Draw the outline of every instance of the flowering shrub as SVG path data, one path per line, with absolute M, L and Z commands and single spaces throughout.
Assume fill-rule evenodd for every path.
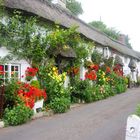
M 106 84 L 106 79 L 107 81 L 106 77 L 106 73 L 104 71 L 100 70 L 97 72 L 97 84 L 101 85 Z
M 99 65 L 97 64 L 92 64 L 88 67 L 92 70 L 98 71 L 99 69 Z
M 113 71 L 119 76 L 123 76 L 123 72 L 122 67 L 118 64 L 114 66 Z
M 19 90 L 17 92 L 19 97 L 22 99 L 26 106 L 32 109 L 34 106 L 35 101 L 39 100 L 43 98 L 45 101 L 47 97 L 45 90 L 42 90 L 30 85 L 30 84 L 18 82 L 19 88 Z
M 74 76 L 78 74 L 79 72 L 79 68 L 75 67 L 71 67 L 67 72 L 69 76 L 70 75 L 73 74 Z
M 111 72 L 111 70 L 109 66 L 106 66 L 106 71 L 105 71 L 107 74 Z
M 98 79 L 97 78 L 96 72 L 93 70 L 86 72 L 85 77 L 85 79 L 94 80 Z
M 29 81 L 35 76 L 38 71 L 38 68 L 34 68 L 28 67 L 27 68 L 25 72 L 26 80 Z

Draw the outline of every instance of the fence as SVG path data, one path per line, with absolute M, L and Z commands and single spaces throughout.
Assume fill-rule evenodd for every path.
M 4 91 L 5 87 L 3 86 L 4 85 L 0 86 L 0 118 L 2 118 L 3 113 L 4 109 L 3 111 L 4 103 Z

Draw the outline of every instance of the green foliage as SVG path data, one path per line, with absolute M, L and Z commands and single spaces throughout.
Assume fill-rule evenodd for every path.
M 4 0 L 0 0 L 0 6 L 3 6 L 4 2 Z
M 94 27 L 98 29 L 106 34 L 110 37 L 114 39 L 118 39 L 119 35 L 119 31 L 115 31 L 117 30 L 113 28 L 109 28 L 101 21 L 92 21 L 94 22 L 90 22 L 89 24 Z
M 80 37 L 80 34 L 76 31 L 77 27 L 72 27 L 68 29 L 63 29 L 58 26 L 55 27 L 57 28 L 53 30 L 50 34 L 46 36 L 46 41 L 48 45 L 49 46 L 50 46 L 47 51 L 47 54 L 51 54 L 49 55 L 56 57 L 55 50 L 57 51 L 60 50 L 65 50 L 69 48 L 72 48 L 76 54 L 77 57 L 76 58 L 73 62 L 75 63 L 73 64 L 80 65 L 81 63 L 82 58 L 84 61 L 88 56 L 90 51 L 94 46 L 95 45 L 91 42 L 88 42 L 84 40 L 84 39 Z
M 90 25 L 100 30 L 100 31 L 104 31 L 107 27 L 102 21 L 92 21 L 94 22 L 90 22 L 89 25 Z
M 84 101 L 87 103 L 91 103 L 91 102 L 95 101 L 94 94 L 93 95 L 95 88 L 94 90 L 95 86 L 94 86 L 90 83 L 89 84 L 86 88 L 83 94 Z
M 8 83 L 7 84 L 5 88 L 5 101 L 6 107 L 13 107 L 18 99 L 17 95 L 17 91 L 19 88 L 18 83 L 17 85 L 17 81 L 12 80 Z
M 83 11 L 81 3 L 75 0 L 73 0 L 69 2 L 68 0 L 66 3 L 66 7 L 76 16 L 77 16 L 83 13 Z
M 96 50 L 94 50 L 91 56 L 91 59 L 94 64 L 101 64 L 99 63 L 103 62 L 103 58 L 101 53 Z
M 68 111 L 68 110 L 70 107 L 70 99 L 63 97 L 57 98 L 59 97 L 54 97 L 56 98 L 52 99 L 49 105 L 49 106 L 54 112 L 55 113 L 64 113 L 64 112 Z
M 112 72 L 109 76 L 112 80 L 108 83 L 116 90 L 116 93 L 120 93 L 125 92 L 127 88 L 127 84 L 125 80 L 127 78 L 121 77 L 123 76 L 118 76 L 118 75 Z
M 24 123 L 31 119 L 32 115 L 33 115 L 33 111 L 29 108 L 22 104 L 21 104 L 17 106 L 14 106 L 12 109 L 6 108 L 4 114 L 4 122 L 9 125 L 16 126 L 14 125 L 19 125 Z
M 108 35 L 110 37 L 116 40 L 118 40 L 119 36 L 119 31 L 118 31 L 114 28 L 108 28 L 104 30 L 104 33 Z
M 136 116 L 137 114 L 140 118 L 140 104 L 139 104 L 136 109 Z
M 76 98 L 82 100 L 80 101 L 84 101 L 88 103 L 93 101 L 93 95 L 94 87 L 92 83 L 90 82 L 92 81 L 87 80 L 83 80 L 79 79 L 78 75 L 77 77 L 72 78 L 71 81 L 72 79 L 71 86 L 72 87 L 71 92 L 72 93 L 71 96 L 72 102 L 76 101 Z
M 106 79 L 106 75 L 104 71 L 100 70 L 97 72 L 97 84 L 100 85 L 106 85 L 107 83 Z
M 40 88 L 40 85 L 38 80 L 32 80 L 30 84 L 31 85 L 37 88 Z
M 114 58 L 112 57 L 107 58 L 109 59 L 105 59 L 103 60 L 105 65 L 110 67 L 111 69 L 113 66 L 113 62 Z
M 62 49 L 63 50 L 70 47 L 74 50 L 77 56 L 77 58 L 74 62 L 78 65 L 80 65 L 82 58 L 83 60 L 87 58 L 90 51 L 90 48 L 94 46 L 92 42 L 88 42 L 82 39 L 81 40 L 80 34 L 76 31 L 77 27 L 74 27 L 67 29 L 60 28 L 58 25 L 51 31 L 47 28 L 43 26 L 43 34 L 40 30 L 38 25 L 39 25 L 36 17 L 28 17 L 22 16 L 22 12 L 15 11 L 13 16 L 9 17 L 6 22 L 7 22 L 7 24 L 3 24 L 1 20 L 0 23 L 0 31 L 1 29 L 0 36 L 0 43 L 8 47 L 6 48 L 10 50 L 10 56 L 13 58 L 15 56 L 19 59 L 24 59 L 30 63 L 31 65 L 35 65 L 37 66 L 41 64 L 41 65 L 45 65 L 48 61 L 49 57 L 56 57 L 57 54 L 55 52 Z
M 43 88 L 46 89 L 48 98 L 47 102 L 49 103 L 52 100 L 56 97 L 60 98 L 61 97 L 69 98 L 70 96 L 69 90 L 64 88 L 64 84 L 63 86 L 65 78 L 65 73 L 59 74 L 58 75 L 58 71 L 57 68 L 50 65 L 47 66 L 45 67 L 46 66 L 41 66 L 39 69 L 39 80 Z
M 0 22 L 0 30 L 1 28 L 0 37 L 0 43 L 6 46 L 10 51 L 11 56 L 17 56 L 18 59 L 22 59 L 22 58 L 26 59 L 31 65 L 33 63 L 38 64 L 42 63 L 47 56 L 46 53 L 46 46 L 45 37 L 42 35 L 41 34 L 39 30 L 37 30 L 37 19 L 34 17 L 26 18 L 28 17 L 22 16 L 21 12 L 15 11 L 13 16 L 9 17 L 7 21 L 6 20 L 7 24 L 2 24 L 4 23 Z M 46 31 L 44 28 L 44 32 Z
M 69 0 L 71 1 L 67 0 L 66 1 L 66 8 L 67 8 L 76 16 L 77 16 L 83 13 L 83 11 L 81 3 L 75 0 Z M 48 0 L 50 2 L 53 0 Z
M 130 42 L 129 41 L 130 39 L 128 35 L 125 36 L 125 41 L 128 48 L 132 49 L 132 46 Z

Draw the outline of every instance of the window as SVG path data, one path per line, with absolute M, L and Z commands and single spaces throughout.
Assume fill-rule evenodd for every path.
M 20 65 L 16 64 L 3 64 L 5 65 L 0 65 L 0 80 L 4 82 L 5 83 L 7 83 L 11 78 L 14 79 L 20 79 Z
M 109 56 L 109 51 L 108 47 L 104 47 L 106 48 L 103 48 L 103 54 L 104 58 L 108 58 Z

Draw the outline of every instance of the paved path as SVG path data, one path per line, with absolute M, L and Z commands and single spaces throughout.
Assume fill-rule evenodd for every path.
M 139 102 L 140 104 L 140 88 L 129 90 L 127 92 L 95 103 L 89 104 L 73 109 L 67 113 L 50 117 L 46 117 L 36 120 L 30 122 L 21 126 L 5 128 L 4 129 L 0 129 L 0 140 L 125 140 L 125 130 L 126 122 L 128 115 L 135 112 L 136 107 Z

